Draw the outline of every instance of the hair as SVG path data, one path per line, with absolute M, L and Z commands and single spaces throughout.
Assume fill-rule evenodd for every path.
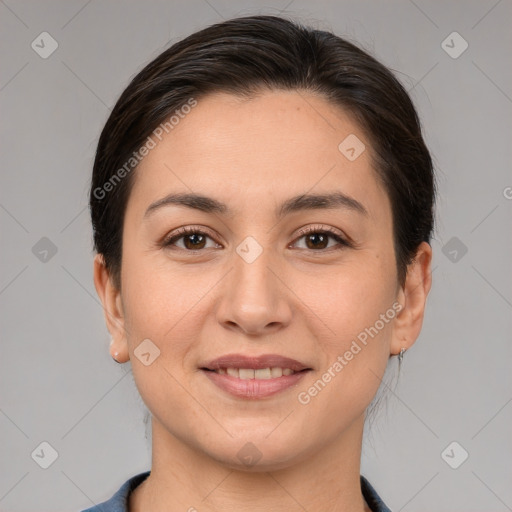
M 247 98 L 253 97 L 263 91 L 284 90 L 305 91 L 319 95 L 353 117 L 369 140 L 373 167 L 390 200 L 393 222 L 393 235 L 398 281 L 403 286 L 407 270 L 422 240 L 429 244 L 434 222 L 435 181 L 432 160 L 423 138 L 419 119 L 409 95 L 391 71 L 367 53 L 350 42 L 330 32 L 307 27 L 281 17 L 261 15 L 234 18 L 197 31 L 166 49 L 140 71 L 131 81 L 117 101 L 100 135 L 93 168 L 89 203 L 93 229 L 94 248 L 102 257 L 116 288 L 121 289 L 122 232 L 126 208 L 136 172 L 136 155 L 154 130 L 193 99 L 197 101 L 209 93 L 223 92 Z

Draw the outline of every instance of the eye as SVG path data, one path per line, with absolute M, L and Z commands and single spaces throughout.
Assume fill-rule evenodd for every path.
M 299 232 L 300 237 L 295 240 L 305 239 L 306 249 L 312 250 L 318 252 L 325 249 L 333 249 L 333 246 L 329 246 L 329 239 L 335 240 L 338 244 L 338 248 L 334 243 L 334 250 L 346 247 L 351 247 L 351 244 L 336 231 L 330 228 L 326 228 L 322 226 L 311 226 L 304 229 Z
M 206 247 L 207 239 L 213 240 L 209 235 L 209 234 L 202 230 L 191 226 L 187 226 L 179 229 L 171 234 L 171 235 L 165 238 L 161 245 L 167 248 L 174 246 L 184 250 L 193 251 L 201 250 L 209 247 Z M 184 246 L 180 247 L 175 243 L 182 239 Z M 211 245 L 210 248 L 220 246 L 215 241 L 212 247 Z
M 205 231 L 196 227 L 190 226 L 186 226 L 177 230 L 164 239 L 161 245 L 165 248 L 176 248 L 190 252 L 195 251 L 200 251 L 206 248 L 218 248 L 223 246 L 216 243 L 210 235 Z M 353 246 L 335 230 L 321 226 L 311 226 L 299 231 L 299 236 L 295 241 L 305 238 L 306 249 L 318 252 L 328 249 L 339 249 Z M 207 246 L 208 238 L 212 241 L 214 245 Z M 338 243 L 329 246 L 330 239 Z M 176 244 L 183 239 L 183 247 Z

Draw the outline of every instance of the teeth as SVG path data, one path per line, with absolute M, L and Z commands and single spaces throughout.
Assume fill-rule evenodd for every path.
M 271 374 L 272 378 L 275 378 L 280 377 L 283 375 L 283 371 L 282 368 L 272 368 L 271 370 Z
M 296 372 L 289 368 L 284 368 L 276 367 L 274 368 L 255 369 L 231 368 L 224 369 L 224 368 L 214 370 L 219 374 L 224 374 L 244 380 L 254 379 L 261 380 L 266 380 L 268 379 L 291 375 Z
M 271 377 L 271 370 L 270 368 L 267 368 L 263 369 L 258 369 L 254 371 L 255 379 L 270 379 Z
M 255 370 L 253 369 L 239 369 L 239 378 L 244 380 L 253 379 L 255 378 Z

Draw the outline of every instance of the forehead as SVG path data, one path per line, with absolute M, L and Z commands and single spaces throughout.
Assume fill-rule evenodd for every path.
M 266 208 L 265 198 L 283 199 L 297 194 L 311 192 L 317 193 L 337 190 L 359 198 L 366 203 L 370 214 L 379 215 L 378 210 L 385 205 L 387 198 L 372 168 L 369 142 L 359 126 L 346 111 L 319 96 L 303 91 L 265 91 L 250 100 L 225 93 L 211 94 L 200 99 L 194 107 L 158 139 L 153 137 L 156 143 L 138 166 L 131 199 L 132 207 L 140 210 L 170 192 L 194 192 L 215 197 L 231 205 L 234 212 L 248 207 L 258 210 Z M 345 153 L 347 139 L 358 152 L 366 147 L 356 159 L 348 159 L 353 153 Z

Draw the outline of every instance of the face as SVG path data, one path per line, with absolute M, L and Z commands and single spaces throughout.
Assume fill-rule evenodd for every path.
M 243 455 L 262 456 L 258 469 L 283 468 L 335 444 L 362 417 L 378 388 L 390 355 L 412 344 L 419 331 L 424 302 L 419 299 L 415 323 L 404 314 L 408 293 L 398 286 L 390 202 L 372 167 L 370 140 L 345 112 L 312 94 L 289 92 L 266 92 L 248 101 L 224 93 L 204 97 L 145 157 L 137 169 L 124 220 L 121 289 L 111 313 L 119 317 L 110 327 L 117 346 L 126 350 L 140 394 L 165 436 L 232 467 L 243 466 Z M 338 149 L 347 136 L 357 137 L 367 148 L 354 160 L 361 147 Z M 179 194 L 199 195 L 209 199 L 172 201 Z M 330 201 L 306 200 L 305 196 L 330 196 Z

